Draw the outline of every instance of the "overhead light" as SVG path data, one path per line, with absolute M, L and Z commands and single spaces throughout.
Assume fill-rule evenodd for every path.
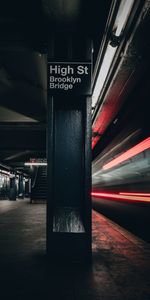
M 150 148 L 150 137 L 149 137 L 145 139 L 141 142 L 134 146 L 130 149 L 126 151 L 122 154 L 117 157 L 109 162 L 110 163 L 105 164 L 102 168 L 102 170 L 107 170 L 125 161 L 146 150 Z
M 26 166 L 47 166 L 47 163 L 45 162 L 40 162 L 42 163 L 38 162 L 27 162 L 23 164 Z
M 10 176 L 10 178 L 15 178 L 16 175 L 11 173 Z
M 95 106 L 97 102 L 101 91 L 107 76 L 109 70 L 113 59 L 117 48 L 112 47 L 111 45 L 108 45 L 103 60 L 98 76 L 96 82 L 92 96 L 92 107 L 96 107 Z
M 117 37 L 121 35 L 123 30 L 124 29 L 126 24 L 132 8 L 134 3 L 134 0 L 122 0 L 120 4 L 119 8 L 115 21 L 113 28 L 114 28 L 114 32 Z
M 134 0 L 122 0 L 119 7 L 118 11 L 112 30 L 112 39 L 108 40 L 108 44 L 102 62 L 96 81 L 93 92 L 92 99 L 92 107 L 95 107 L 101 92 L 107 76 L 117 50 L 120 42 L 120 39 L 118 39 L 122 34 L 125 27 L 132 8 L 134 3 Z
M 10 175 L 10 172 L 4 170 L 0 170 L 1 173 L 8 175 Z

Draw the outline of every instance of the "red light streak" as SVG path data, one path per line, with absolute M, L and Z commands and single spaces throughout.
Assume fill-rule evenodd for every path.
M 95 136 L 97 137 L 92 138 L 92 150 L 94 148 L 100 138 L 100 136 Z
M 150 193 L 140 193 L 128 192 L 130 193 L 126 192 L 119 192 L 120 195 L 124 195 L 135 196 L 141 196 L 145 197 L 150 196 Z
M 150 137 L 147 138 L 130 149 L 125 152 L 108 163 L 103 166 L 102 169 L 105 170 L 109 169 L 121 163 L 138 154 L 150 148 Z
M 110 199 L 114 201 L 132 202 L 146 202 L 150 203 L 150 197 L 146 196 L 144 196 L 144 197 L 140 195 L 141 196 L 129 195 L 123 195 L 116 193 L 108 193 L 104 192 L 106 193 L 98 192 L 91 192 L 91 196 L 98 198 L 106 199 Z

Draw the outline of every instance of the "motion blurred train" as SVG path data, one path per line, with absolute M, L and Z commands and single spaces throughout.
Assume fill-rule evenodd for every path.
M 150 192 L 150 98 L 150 74 L 149 70 L 150 64 L 150 45 L 148 41 L 148 31 L 150 27 L 150 10 L 145 10 L 142 2 L 140 7 L 133 5 L 132 1 L 124 1 L 119 8 L 115 21 L 113 20 L 111 14 L 106 29 L 106 35 L 102 43 L 98 57 L 95 66 L 93 78 L 93 87 L 92 106 L 93 110 L 92 117 L 92 146 L 93 152 L 92 175 L 92 195 L 100 194 L 108 192 L 114 194 L 124 193 L 132 195 L 144 197 L 145 201 L 149 202 Z M 121 27 L 122 31 L 121 39 L 117 39 L 116 31 Z M 114 34 L 110 36 L 110 31 Z

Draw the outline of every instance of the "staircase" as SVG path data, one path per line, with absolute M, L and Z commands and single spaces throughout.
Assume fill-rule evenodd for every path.
M 47 194 L 47 167 L 45 166 L 40 166 L 39 168 L 38 166 L 37 172 L 35 176 L 34 181 L 32 184 L 31 195 L 31 203 L 36 203 L 45 202 L 46 204 Z

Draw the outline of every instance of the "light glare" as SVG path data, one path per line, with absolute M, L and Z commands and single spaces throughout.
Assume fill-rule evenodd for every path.
M 42 163 L 38 162 L 27 162 L 23 165 L 28 166 L 47 166 L 47 163 L 46 163 L 42 162 L 44 163 L 40 162 Z

